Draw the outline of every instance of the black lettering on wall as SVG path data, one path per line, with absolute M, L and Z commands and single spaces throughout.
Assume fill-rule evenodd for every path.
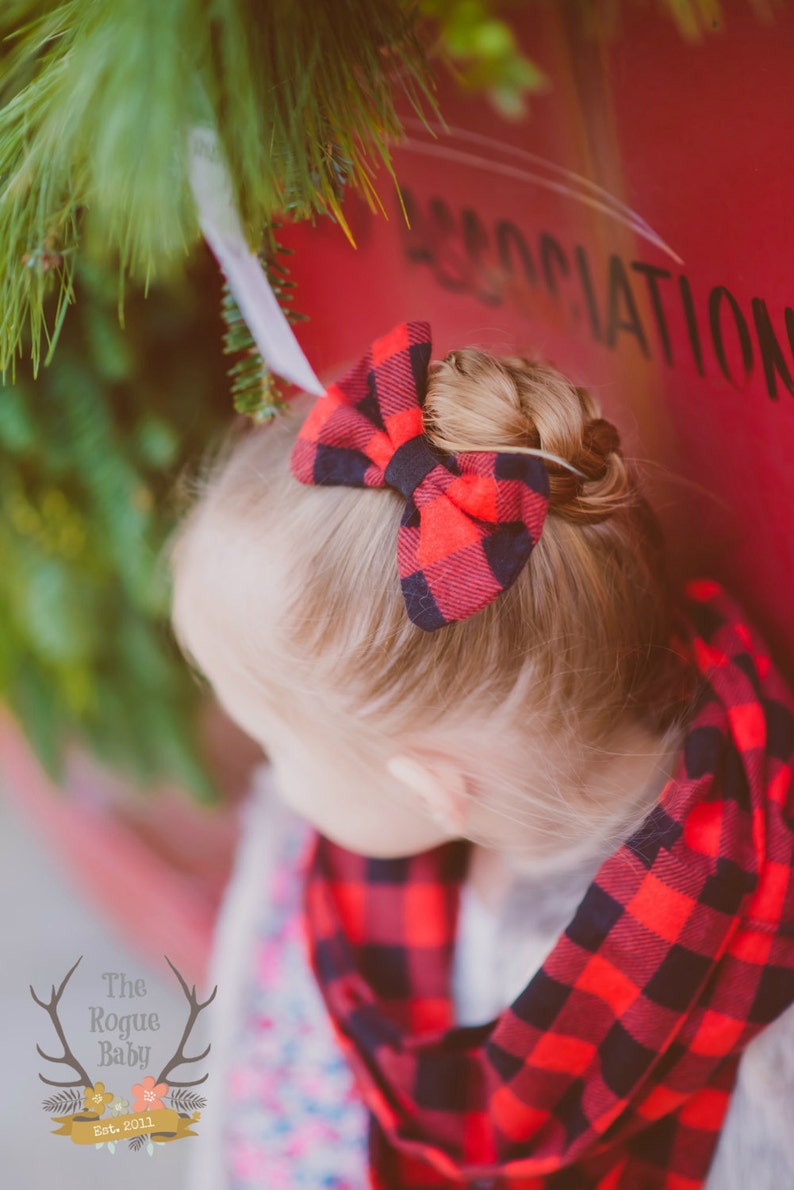
M 752 299 L 752 310 L 757 339 L 768 393 L 772 399 L 778 399 L 777 379 L 778 375 L 790 394 L 794 395 L 794 383 L 789 369 L 774 331 L 765 300 L 756 297 Z M 790 347 L 794 356 L 794 311 L 786 306 L 785 315 Z
M 794 397 L 794 308 L 785 306 L 783 314 L 789 351 L 774 325 L 765 299 L 752 298 L 752 317 L 746 316 L 737 300 L 725 286 L 714 286 L 705 303 L 696 302 L 688 276 L 679 273 L 676 288 L 663 286 L 672 276 L 669 270 L 637 259 L 627 264 L 614 252 L 607 261 L 606 276 L 595 270 L 583 245 L 575 243 L 569 253 L 553 234 L 542 230 L 532 242 L 513 221 L 498 219 L 492 230 L 472 207 L 456 213 L 443 198 L 433 197 L 420 204 L 410 189 L 403 189 L 402 200 L 411 226 L 403 232 L 406 259 L 429 266 L 438 284 L 451 292 L 470 294 L 489 306 L 501 305 L 507 294 L 520 302 L 524 294 L 542 284 L 554 301 L 572 297 L 571 312 L 597 341 L 614 348 L 621 345 L 620 335 L 633 337 L 645 358 L 651 358 L 651 346 L 657 343 L 667 364 L 672 366 L 684 348 L 674 349 L 674 333 L 678 326 L 671 303 L 679 296 L 691 353 L 698 375 L 707 375 L 700 319 L 707 315 L 714 360 L 722 376 L 735 388 L 745 387 L 753 373 L 756 344 L 769 397 L 777 401 L 782 388 Z M 644 278 L 657 334 L 648 339 L 630 274 Z M 605 304 L 600 307 L 601 284 L 605 285 Z
M 558 297 L 558 287 L 554 269 L 554 261 L 562 276 L 566 278 L 571 274 L 567 258 L 563 249 L 555 237 L 545 232 L 541 234 L 539 243 L 541 268 L 548 292 L 554 297 Z
M 587 311 L 590 328 L 594 339 L 598 342 L 602 342 L 602 330 L 589 263 L 585 252 L 582 246 L 576 244 L 574 252 L 575 260 L 585 299 L 585 307 Z
M 466 254 L 473 268 L 475 283 L 475 296 L 486 305 L 497 306 L 502 303 L 502 295 L 494 269 L 489 264 L 487 258 L 490 248 L 486 231 L 477 213 L 470 208 L 465 208 L 462 213 L 463 237 Z
M 402 188 L 400 194 L 405 213 L 405 219 L 400 218 L 398 225 L 403 232 L 406 256 L 413 262 L 433 264 L 433 253 L 427 226 L 421 209 L 416 201 L 412 192 L 407 188 Z
M 609 261 L 607 332 L 606 340 L 609 347 L 615 348 L 618 332 L 624 332 L 634 336 L 645 358 L 649 356 L 648 344 L 626 270 L 619 256 L 612 254 Z
M 680 275 L 679 280 L 679 287 L 685 314 L 688 336 L 697 370 L 701 376 L 705 376 L 701 341 L 692 292 L 689 280 L 685 275 Z
M 721 311 L 725 301 L 732 312 L 744 368 L 743 382 L 747 381 L 752 371 L 753 361 L 752 343 L 746 321 L 737 301 L 725 286 L 716 286 L 711 291 L 708 302 L 710 329 L 716 357 L 721 370 L 728 381 L 736 387 L 739 387 L 730 370 L 723 337 Z
M 524 278 L 529 285 L 535 288 L 538 282 L 537 272 L 531 252 L 521 231 L 510 221 L 503 219 L 498 222 L 496 229 L 496 243 L 499 260 L 503 271 L 507 276 L 512 277 L 516 276 L 516 270 L 514 266 L 514 253 L 519 259 Z
M 668 280 L 671 276 L 669 271 L 656 266 L 639 261 L 631 261 L 631 269 L 645 277 L 655 321 L 665 360 L 668 365 L 672 365 L 672 354 L 670 337 L 658 284 L 659 280 Z
M 458 250 L 459 237 L 452 212 L 444 200 L 440 198 L 433 198 L 429 205 L 429 229 L 433 246 L 433 256 L 434 274 L 439 284 L 447 290 L 458 293 L 472 291 L 471 270 L 464 254 Z

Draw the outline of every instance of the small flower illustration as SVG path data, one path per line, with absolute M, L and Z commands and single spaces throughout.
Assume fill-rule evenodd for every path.
M 142 1083 L 132 1086 L 132 1092 L 134 1099 L 132 1108 L 133 1112 L 158 1109 L 163 1107 L 162 1097 L 168 1093 L 168 1085 L 164 1083 L 155 1084 L 154 1076 L 148 1075 L 143 1078 Z
M 117 1116 L 127 1114 L 129 1107 L 129 1101 L 118 1096 L 116 1096 L 110 1105 L 110 1110 L 112 1114 Z
M 100 1117 L 105 1111 L 106 1106 L 114 1097 L 112 1092 L 106 1092 L 104 1082 L 98 1081 L 94 1086 L 86 1088 L 83 1098 L 84 1098 L 85 1110 L 94 1113 Z

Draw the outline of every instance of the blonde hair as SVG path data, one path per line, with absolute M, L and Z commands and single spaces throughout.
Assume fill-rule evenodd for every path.
M 255 430 L 232 442 L 213 466 L 173 548 L 175 628 L 184 648 L 195 653 L 193 624 L 208 616 L 250 677 L 281 708 L 311 693 L 334 703 L 354 726 L 404 738 L 446 723 L 502 713 L 519 733 L 526 723 L 600 747 L 627 718 L 660 733 L 671 727 L 681 709 L 681 662 L 669 646 L 671 627 L 659 532 L 631 468 L 622 457 L 617 430 L 602 418 L 593 398 L 547 365 L 516 357 L 498 358 L 477 349 L 464 349 L 431 366 L 425 405 L 425 433 L 441 451 L 536 450 L 559 456 L 579 472 L 549 461 L 550 505 L 545 528 L 526 568 L 508 591 L 476 616 L 428 634 L 415 627 L 406 615 L 396 564 L 396 534 L 405 499 L 394 491 L 304 486 L 291 476 L 288 459 L 300 419 L 293 411 L 277 425 Z M 267 571 L 279 597 L 263 606 L 258 590 Z

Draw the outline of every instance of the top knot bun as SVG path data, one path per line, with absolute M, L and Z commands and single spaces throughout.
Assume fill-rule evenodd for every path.
M 453 352 L 430 370 L 424 412 L 425 430 L 432 443 L 444 452 L 539 449 L 566 460 L 580 475 L 553 461 L 545 461 L 550 481 L 549 512 L 578 523 L 593 523 L 604 520 L 634 499 L 621 451 L 618 430 L 601 416 L 596 403 L 586 390 L 571 385 L 555 368 L 520 357 L 497 358 L 481 350 L 469 348 Z

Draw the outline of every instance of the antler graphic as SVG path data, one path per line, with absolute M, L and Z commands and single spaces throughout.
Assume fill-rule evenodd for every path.
M 177 977 L 188 1001 L 190 1008 L 188 1019 L 177 1049 L 173 1056 L 157 1077 L 156 1083 L 167 1082 L 169 1087 L 187 1087 L 201 1084 L 210 1076 L 206 1074 L 197 1080 L 181 1082 L 173 1081 L 167 1078 L 169 1072 L 179 1065 L 201 1061 L 207 1056 L 211 1048 L 210 1043 L 201 1054 L 189 1057 L 184 1056 L 184 1046 L 201 1011 L 213 1001 L 217 992 L 217 984 L 208 999 L 201 1003 L 197 999 L 196 988 L 194 983 L 192 990 L 188 990 L 188 986 L 180 973 L 168 957 L 164 956 Z
M 45 1002 L 37 996 L 32 986 L 29 985 L 31 994 L 35 1002 L 48 1013 L 64 1050 L 63 1057 L 47 1055 L 37 1043 L 36 1050 L 46 1060 L 71 1066 L 81 1077 L 69 1082 L 61 1082 L 49 1079 L 40 1074 L 39 1079 L 48 1085 L 62 1087 L 76 1087 L 82 1085 L 88 1088 L 93 1085 L 90 1077 L 74 1056 L 66 1040 L 57 1012 L 58 1003 L 68 982 L 83 956 L 80 957 L 64 977 L 57 991 L 53 983 L 49 1002 Z

